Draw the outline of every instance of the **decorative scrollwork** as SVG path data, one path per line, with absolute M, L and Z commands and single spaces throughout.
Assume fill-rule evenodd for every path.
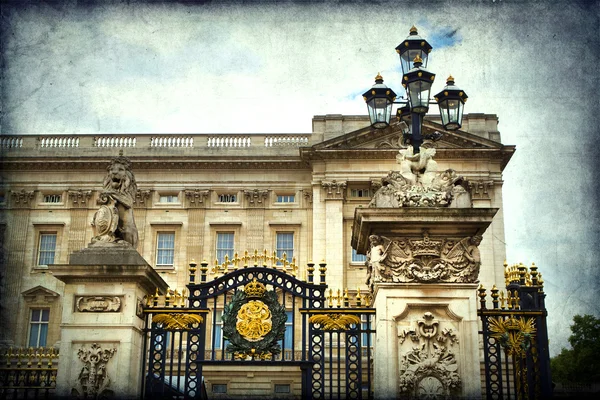
M 309 318 L 309 322 L 313 324 L 320 324 L 322 330 L 347 330 L 350 324 L 360 324 L 360 318 L 355 315 L 335 313 L 331 314 L 318 314 L 314 315 Z
M 417 328 L 400 333 L 400 345 L 405 342 L 406 337 L 410 337 L 412 342 L 409 346 L 413 347 L 409 350 L 406 344 L 407 352 L 401 352 L 400 361 L 399 393 L 401 398 L 450 398 L 456 395 L 461 385 L 461 380 L 458 374 L 458 364 L 454 354 L 448 347 L 458 343 L 458 339 L 451 328 L 445 328 L 440 331 L 440 321 L 436 320 L 432 313 L 426 312 L 421 320 L 417 321 Z
M 174 313 L 170 314 L 157 314 L 153 316 L 152 321 L 154 323 L 158 323 L 163 324 L 164 329 L 167 330 L 188 329 L 195 324 L 199 324 L 203 322 L 203 318 L 199 315 L 184 313 Z
M 93 343 L 90 349 L 80 348 L 77 354 L 79 358 L 84 364 L 78 378 L 76 387 L 72 389 L 72 394 L 84 398 L 95 399 L 100 398 L 104 398 L 112 396 L 113 392 L 109 390 L 110 380 L 106 370 L 106 365 L 116 352 L 116 348 L 107 349 L 103 349 L 97 343 Z

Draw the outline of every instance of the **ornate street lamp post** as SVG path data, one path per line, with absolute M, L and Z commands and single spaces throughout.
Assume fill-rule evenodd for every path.
M 396 114 L 399 120 L 410 123 L 411 127 L 410 131 L 404 134 L 404 143 L 410 143 L 413 147 L 414 154 L 418 153 L 424 138 L 421 132 L 423 117 L 428 112 L 430 101 L 430 92 L 436 75 L 426 69 L 428 58 L 432 48 L 430 44 L 418 35 L 417 29 L 413 26 L 407 39 L 397 46 L 396 50 L 399 55 L 403 74 L 402 84 L 406 91 L 407 101 L 401 102 L 395 102 L 396 94 L 389 88 L 383 84 L 383 79 L 379 73 L 375 79 L 376 84 L 368 91 L 362 95 L 367 103 L 372 128 L 381 129 L 389 126 L 390 122 L 392 103 L 400 104 Z M 459 88 L 455 85 L 454 78 L 450 76 L 444 89 L 434 97 L 439 107 L 442 124 L 446 130 L 455 130 L 461 127 L 464 105 L 468 96 Z

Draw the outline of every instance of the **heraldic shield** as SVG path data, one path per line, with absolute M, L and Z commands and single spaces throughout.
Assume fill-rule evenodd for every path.
M 276 291 L 267 291 L 265 285 L 254 279 L 250 283 L 246 284 L 243 291 L 237 291 L 233 294 L 231 302 L 224 307 L 222 319 L 224 338 L 230 342 L 227 347 L 227 351 L 233 353 L 235 359 L 258 359 L 269 360 L 281 352 L 281 347 L 278 342 L 284 339 L 287 318 L 285 307 L 278 303 Z

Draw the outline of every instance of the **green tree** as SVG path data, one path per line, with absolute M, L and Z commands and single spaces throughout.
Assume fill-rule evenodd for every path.
M 573 319 L 574 324 L 570 327 L 572 334 L 568 339 L 572 349 L 567 349 L 563 348 L 560 354 L 551 359 L 552 381 L 564 383 L 596 383 L 600 382 L 600 319 L 590 315 L 576 315 Z

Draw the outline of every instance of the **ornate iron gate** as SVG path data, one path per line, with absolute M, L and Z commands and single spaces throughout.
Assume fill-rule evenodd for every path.
M 143 392 L 145 398 L 171 398 L 192 399 L 206 396 L 203 381 L 203 368 L 225 370 L 231 366 L 241 366 L 256 370 L 272 367 L 293 367 L 298 368 L 302 399 L 372 399 L 372 318 L 375 312 L 369 305 L 368 297 L 361 296 L 360 291 L 351 294 L 337 290 L 336 294 L 325 284 L 326 264 L 319 264 L 316 277 L 314 263 L 307 264 L 306 280 L 297 279 L 297 265 L 265 252 L 261 255 L 238 257 L 210 269 L 211 281 L 207 262 L 200 265 L 200 281 L 196 282 L 196 264 L 190 264 L 190 281 L 187 294 L 173 291 L 161 295 L 157 293 L 145 299 L 146 331 Z M 253 259 L 254 265 L 247 265 Z
M 486 290 L 481 286 L 479 290 L 480 306 L 478 313 L 482 322 L 482 328 L 485 371 L 485 395 L 487 399 L 544 399 L 552 397 L 552 388 L 546 319 L 547 313 L 544 302 L 543 282 L 535 264 L 529 269 L 522 264 L 509 267 L 505 263 L 506 294 L 495 287 L 491 288 L 492 310 L 486 307 Z

